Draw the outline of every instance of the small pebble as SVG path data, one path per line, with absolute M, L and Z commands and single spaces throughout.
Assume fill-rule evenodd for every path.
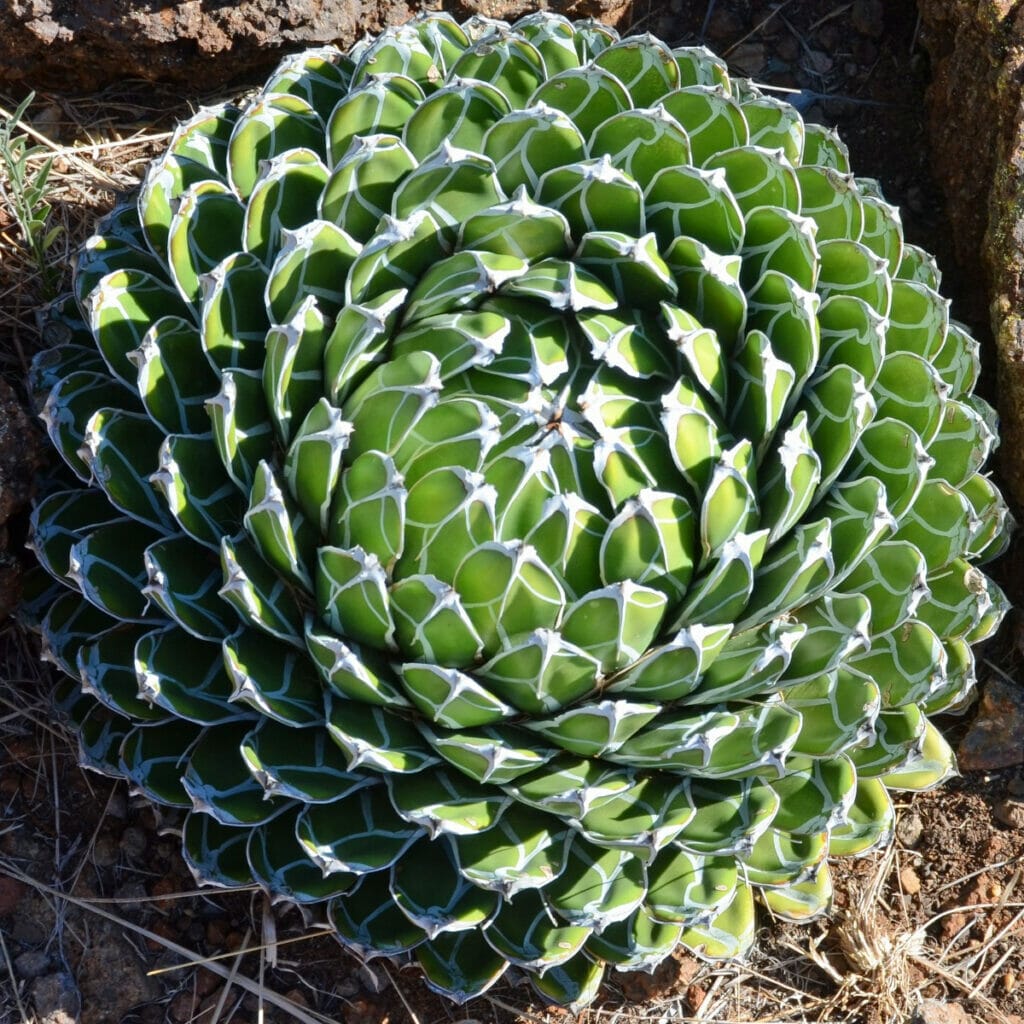
M 217 1006 L 223 995 L 222 988 L 219 988 L 201 1001 L 195 1015 L 197 1022 L 208 1020 L 213 1021 L 212 1012 Z M 237 1017 L 232 1019 L 237 1022 Z
M 923 190 L 918 185 L 911 185 L 906 189 L 905 205 L 916 213 L 920 213 L 924 211 L 925 207 L 925 198 Z
M 13 963 L 17 976 L 25 980 L 33 980 L 46 972 L 50 965 L 50 957 L 44 952 L 37 950 L 31 950 L 17 956 Z
M 730 53 L 729 64 L 741 75 L 749 77 L 757 77 L 764 69 L 766 62 L 765 46 L 757 42 L 745 42 L 735 47 Z
M 1006 798 L 996 803 L 993 809 L 994 816 L 1002 823 L 1012 828 L 1019 829 L 1024 829 L 1024 801 Z
M 884 20 L 885 8 L 883 0 L 855 0 L 851 14 L 851 23 L 856 31 L 873 38 L 878 38 L 882 36 L 885 30 Z
M 123 852 L 130 860 L 138 860 L 147 850 L 147 838 L 145 832 L 137 826 L 128 826 L 121 835 L 120 845 Z
M 93 862 L 99 867 L 109 867 L 118 863 L 119 855 L 118 845 L 110 835 L 100 835 L 93 846 L 92 855 Z
M 357 980 L 351 975 L 346 975 L 335 983 L 334 988 L 335 994 L 344 999 L 350 999 L 356 995 L 360 990 L 360 986 Z
M 901 884 L 905 893 L 909 895 L 915 895 L 921 891 L 921 882 L 914 868 L 910 866 L 906 866 L 900 872 L 899 876 Z
M 285 998 L 300 1008 L 309 1009 L 310 1005 L 307 997 L 303 991 L 297 988 L 294 988 L 285 993 Z M 468 1024 L 464 1019 L 460 1024 Z
M 968 770 L 986 769 L 991 770 L 1018 765 L 1024 763 L 1024 690 L 1014 682 L 993 678 L 985 685 L 976 717 L 959 746 L 957 753 L 961 769 Z
M 138 911 L 141 907 L 141 901 L 148 896 L 144 883 L 140 880 L 129 880 L 114 891 L 115 898 L 124 901 L 121 905 L 125 911 Z
M 831 56 L 823 51 L 817 50 L 811 50 L 807 55 L 807 62 L 808 69 L 819 75 L 824 75 L 833 70 L 835 62 Z
M 189 988 L 178 993 L 172 1000 L 168 1008 L 168 1014 L 171 1019 L 179 1024 L 185 1024 L 190 1021 L 198 1008 L 198 1002 L 194 992 Z
M 47 940 L 47 933 L 43 926 L 34 919 L 19 916 L 15 920 L 7 936 L 26 946 L 34 946 L 41 945 Z
M 744 22 L 737 13 L 724 6 L 718 6 L 714 10 L 708 23 L 706 34 L 708 42 L 719 44 L 732 44 L 744 33 Z
M 783 61 L 790 62 L 796 61 L 800 54 L 800 47 L 798 42 L 792 35 L 786 34 L 779 39 L 775 48 L 776 56 Z
M 206 929 L 206 940 L 213 948 L 220 949 L 224 945 L 227 933 L 230 929 L 229 922 L 223 918 L 216 918 L 207 924 Z
M 828 22 L 821 26 L 816 38 L 817 48 L 827 52 L 833 52 L 839 49 L 842 42 L 840 31 L 834 22 Z
M 30 995 L 35 1011 L 37 1024 L 74 1024 L 78 1019 L 81 1008 L 81 997 L 74 980 L 68 972 L 58 972 L 38 977 L 32 984 Z
M 905 848 L 914 848 L 920 840 L 923 834 L 924 827 L 922 818 L 915 811 L 901 817 L 896 827 L 896 834 L 899 841 Z
M 195 985 L 197 993 L 202 997 L 206 997 L 216 990 L 221 987 L 222 981 L 221 977 L 210 970 L 203 968 L 199 968 L 196 973 L 196 978 Z
M 371 967 L 368 963 L 364 963 L 359 968 L 357 974 L 360 981 L 365 989 L 374 994 L 378 994 L 387 987 L 387 978 L 380 972 Z
M 696 1014 L 706 999 L 707 993 L 705 989 L 696 984 L 691 984 L 686 991 L 686 999 L 692 1012 Z

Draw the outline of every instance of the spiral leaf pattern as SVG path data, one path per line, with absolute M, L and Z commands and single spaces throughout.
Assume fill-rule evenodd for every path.
M 185 813 L 184 853 L 199 877 L 226 886 L 256 882 L 276 898 L 320 907 L 344 943 L 368 955 L 414 956 L 432 986 L 462 1001 L 483 991 L 514 963 L 547 999 L 581 1006 L 595 995 L 605 966 L 649 969 L 681 944 L 712 959 L 741 955 L 754 939 L 754 896 L 784 918 L 808 919 L 830 904 L 829 856 L 859 854 L 888 841 L 893 815 L 888 790 L 933 787 L 953 770 L 952 753 L 927 716 L 961 702 L 974 682 L 971 645 L 995 630 L 1006 599 L 975 566 L 1001 550 L 1007 510 L 982 468 L 995 440 L 993 411 L 975 395 L 977 345 L 949 315 L 932 258 L 903 240 L 899 217 L 872 181 L 852 176 L 840 139 L 746 81 L 732 80 L 712 53 L 539 13 L 508 24 L 429 14 L 343 53 L 316 49 L 287 59 L 248 106 L 200 110 L 78 255 L 73 294 L 49 311 L 68 343 L 40 358 L 33 373 L 50 436 L 66 463 L 34 510 L 34 549 L 56 582 L 36 597 L 46 652 L 70 677 L 60 694 L 88 764 Z

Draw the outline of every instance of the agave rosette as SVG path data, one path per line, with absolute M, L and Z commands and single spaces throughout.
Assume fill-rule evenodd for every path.
M 184 850 L 197 875 L 226 886 L 256 882 L 277 898 L 321 906 L 343 942 L 365 953 L 416 957 L 432 987 L 464 1000 L 517 964 L 548 999 L 581 1005 L 594 995 L 605 967 L 650 968 L 681 944 L 711 958 L 741 955 L 753 940 L 755 896 L 785 918 L 808 919 L 830 903 L 829 856 L 863 853 L 888 840 L 893 813 L 888 790 L 932 787 L 952 771 L 953 757 L 928 715 L 960 703 L 974 682 L 971 645 L 996 628 L 1006 600 L 975 566 L 1002 547 L 1006 507 L 981 468 L 995 441 L 992 409 L 975 396 L 976 344 L 949 315 L 932 258 L 903 240 L 899 217 L 872 181 L 853 177 L 838 137 L 726 71 L 713 54 L 539 13 L 508 25 L 429 14 L 344 54 L 327 48 L 288 58 L 248 106 L 203 110 L 180 128 L 132 201 L 118 207 L 78 256 L 74 297 L 51 309 L 51 326 L 70 337 L 34 369 L 50 435 L 70 469 L 37 504 L 33 546 L 60 586 L 39 598 L 46 651 L 73 679 L 61 694 L 88 765 L 124 778 L 154 800 L 185 809 Z

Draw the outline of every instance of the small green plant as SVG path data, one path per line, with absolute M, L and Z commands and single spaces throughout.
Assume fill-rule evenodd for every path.
M 51 298 L 55 296 L 58 274 L 47 258 L 48 251 L 62 231 L 61 225 L 49 226 L 51 206 L 46 197 L 53 160 L 51 156 L 34 170 L 33 165 L 46 150 L 42 145 L 29 146 L 27 134 L 14 134 L 35 97 L 35 93 L 29 93 L 13 113 L 0 118 L 0 197 L 17 224 L 23 237 L 23 244 L 38 269 L 45 297 Z

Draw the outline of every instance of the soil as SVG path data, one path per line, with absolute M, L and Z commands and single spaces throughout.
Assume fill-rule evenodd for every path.
M 200 893 L 177 851 L 176 818 L 130 796 L 123 785 L 82 771 L 66 738 L 51 722 L 47 690 L 54 680 L 39 673 L 37 653 L 16 625 L 0 630 L 0 933 L 0 1023 L 158 1024 L 314 1020 L 367 1024 L 456 1021 L 567 1021 L 567 1012 L 533 1003 L 526 983 L 505 979 L 485 998 L 460 1010 L 430 994 L 416 974 L 376 960 L 364 965 L 329 938 L 311 936 L 297 910 L 267 907 L 258 893 Z M 906 1021 L 925 998 L 924 1020 L 1006 1021 L 1024 1013 L 1024 774 L 1014 765 L 999 770 L 967 773 L 941 790 L 901 800 L 897 842 L 889 852 L 839 866 L 835 914 L 802 929 L 765 920 L 757 950 L 748 963 L 717 969 L 680 954 L 650 975 L 613 975 L 585 1021 L 683 1019 L 864 1021 Z M 734 71 L 789 91 L 808 119 L 838 126 L 858 174 L 878 178 L 888 199 L 901 207 L 907 239 L 937 254 L 954 312 L 988 347 L 984 287 L 974 267 L 957 267 L 940 190 L 932 177 L 925 112 L 929 67 L 913 5 L 864 0 L 837 5 L 829 0 L 636 0 L 634 26 L 675 43 L 705 42 L 728 59 Z M 1017 677 L 1024 654 L 1024 627 L 1013 612 L 1003 630 L 979 655 L 982 676 Z M 16 325 L 0 320 L 0 351 L 33 342 L 31 281 L 15 297 Z M 1022 603 L 1021 541 L 992 571 L 1018 605 Z M 151 122 L 181 110 L 180 98 L 120 91 L 116 101 L 148 107 Z M 969 716 L 941 723 L 955 744 L 969 725 Z M 23 388 L 13 359 L 0 365 L 12 385 Z M 12 536 L 24 536 L 23 515 L 11 523 Z M 276 965 L 260 945 L 276 943 Z M 986 376 L 981 393 L 996 399 Z M 0 268 L 0 293 L 11 293 Z

